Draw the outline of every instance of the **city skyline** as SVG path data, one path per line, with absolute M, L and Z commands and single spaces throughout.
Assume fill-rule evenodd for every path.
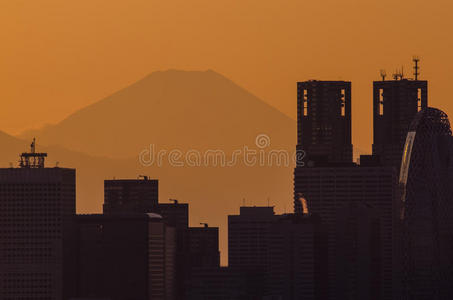
M 189 204 L 170 199 L 174 204 L 159 202 L 159 181 L 140 174 L 137 179 L 104 179 L 103 214 L 76 214 L 75 169 L 46 166 L 47 153 L 37 150 L 35 137 L 30 145 L 30 151 L 21 153 L 18 167 L 2 168 L 0 176 L 0 220 L 9 228 L 26 227 L 22 230 L 3 230 L 0 238 L 3 268 L 0 279 L 6 298 L 26 293 L 32 299 L 45 295 L 49 299 L 82 299 L 86 297 L 99 297 L 113 300 L 158 298 L 163 300 L 184 299 L 275 299 L 293 300 L 301 298 L 335 300 L 360 295 L 361 299 L 413 299 L 436 291 L 435 299 L 447 299 L 450 294 L 448 283 L 453 273 L 453 259 L 448 251 L 452 247 L 450 215 L 444 211 L 442 221 L 435 218 L 441 214 L 436 205 L 430 211 L 431 203 L 413 192 L 422 188 L 423 177 L 433 182 L 426 187 L 436 203 L 442 209 L 450 210 L 451 196 L 445 180 L 449 178 L 451 131 L 446 113 L 428 106 L 427 82 L 400 77 L 393 80 L 374 81 L 374 135 L 373 154 L 361 155 L 356 164 L 353 160 L 351 138 L 351 82 L 317 81 L 298 82 L 298 143 L 296 149 L 303 159 L 294 163 L 294 209 L 292 213 L 275 214 L 273 206 L 240 206 L 240 215 L 228 215 L 228 268 L 220 264 L 219 229 L 202 222 L 199 228 L 189 226 Z M 262 149 L 271 143 L 262 135 L 256 138 L 256 146 Z M 43 239 L 45 232 L 55 233 L 56 242 Z M 43 222 L 38 232 L 29 225 L 37 220 Z M 427 258 L 422 251 L 432 246 L 435 251 Z M 55 208 L 46 212 L 32 209 L 47 206 Z M 49 186 L 56 196 L 42 192 Z M 447 166 L 441 168 L 437 160 L 447 161 Z M 23 219 L 25 212 L 29 214 L 30 221 Z M 433 148 L 427 153 L 425 149 L 427 145 Z
M 277 165 L 267 169 L 274 175 L 263 174 L 263 165 L 257 164 L 256 168 L 250 168 L 246 166 L 252 177 L 259 181 L 265 178 L 271 182 L 266 190 L 258 189 L 253 190 L 244 185 L 240 192 L 233 189 L 228 196 L 223 196 L 225 200 L 215 209 L 210 202 L 203 199 L 210 195 L 215 195 L 219 189 L 223 190 L 221 184 L 202 192 L 182 193 L 183 190 L 187 190 L 193 182 L 184 182 L 189 185 L 182 190 L 178 181 L 174 180 L 174 175 L 182 171 L 176 166 L 171 166 L 163 173 L 164 177 L 154 171 L 153 166 L 144 168 L 133 159 L 118 164 L 92 157 L 90 164 L 100 162 L 100 171 L 96 171 L 97 185 L 92 179 L 92 175 L 82 177 L 81 184 L 77 185 L 78 197 L 77 212 L 82 213 L 94 213 L 102 211 L 102 181 L 107 178 L 124 177 L 124 173 L 131 179 L 141 174 L 154 175 L 150 177 L 160 178 L 165 187 L 162 191 L 161 202 L 165 199 L 176 198 L 189 203 L 194 211 L 193 217 L 190 224 L 197 224 L 203 221 L 220 226 L 220 246 L 222 250 L 222 264 L 227 265 L 226 244 L 227 237 L 225 212 L 232 213 L 245 201 L 248 205 L 264 205 L 268 202 L 275 207 L 277 212 L 282 213 L 291 211 L 292 203 L 292 194 L 289 188 L 282 190 L 281 185 L 283 181 L 289 187 L 290 183 L 291 171 L 293 161 L 290 160 L 290 164 L 282 167 Z M 211 180 L 213 172 L 223 172 L 217 169 L 207 168 L 202 166 L 198 168 L 188 168 L 194 170 L 192 174 L 200 174 L 197 170 L 205 169 L 205 176 Z M 241 179 L 242 174 L 238 177 L 235 168 L 231 168 L 230 175 L 236 186 Z M 249 139 L 252 147 L 256 147 L 256 151 L 262 150 L 256 142 L 257 135 Z M 53 155 L 50 157 L 52 164 L 59 163 L 60 159 Z M 76 157 L 69 160 L 78 164 L 80 159 Z M 203 76 L 211 76 L 213 72 L 206 72 Z M 87 169 L 86 164 L 81 164 L 82 170 Z M 107 174 L 103 173 L 102 169 L 110 169 Z M 286 145 L 291 149 L 291 153 L 295 153 L 291 145 Z M 187 172 L 183 171 L 181 176 L 188 176 Z M 270 139 L 269 143 L 273 146 L 274 139 Z M 387 83 L 393 82 L 392 78 L 388 78 Z M 354 160 L 358 158 L 356 154 L 365 154 L 356 152 Z M 191 73 L 182 73 L 185 77 Z M 263 150 L 272 150 L 272 146 Z M 130 164 L 126 170 L 124 164 Z M 352 83 L 352 92 L 354 89 L 354 83 Z M 211 215 L 205 218 L 204 214 Z M 356 116 L 352 113 L 352 119 Z M 72 152 L 69 156 L 75 156 Z M 180 173 L 175 177 L 181 177 Z M 71 138 L 68 140 L 78 141 Z M 288 141 L 284 140 L 283 145 Z M 63 160 L 63 162 L 62 166 L 66 165 Z M 69 155 L 65 152 L 64 156 Z
M 449 118 L 453 116 L 451 89 L 453 35 L 453 2 L 449 0 L 390 0 L 370 1 L 356 0 L 282 1 L 178 0 L 0 1 L 0 262 L 0 300 L 453 300 L 453 136 Z

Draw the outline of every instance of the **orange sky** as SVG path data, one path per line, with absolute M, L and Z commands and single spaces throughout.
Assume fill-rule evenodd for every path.
M 371 140 L 371 94 L 372 80 L 378 79 L 379 69 L 385 68 L 389 74 L 404 63 L 408 74 L 410 70 L 412 54 L 421 56 L 421 78 L 430 80 L 429 100 L 431 105 L 442 109 L 451 114 L 453 107 L 448 92 L 453 66 L 451 58 L 453 46 L 453 3 L 449 0 L 383 0 L 379 1 L 353 0 L 280 1 L 256 0 L 130 0 L 126 1 L 104 0 L 63 1 L 59 0 L 0 0 L 0 129 L 10 133 L 18 133 L 25 129 L 59 121 L 70 113 L 136 81 L 150 72 L 172 68 L 188 70 L 212 69 L 226 76 L 290 116 L 295 117 L 296 107 L 296 81 L 310 79 L 351 80 L 353 84 L 353 140 L 355 145 L 367 151 Z

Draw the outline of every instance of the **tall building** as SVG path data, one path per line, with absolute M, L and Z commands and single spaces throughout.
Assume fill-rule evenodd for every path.
M 274 213 L 273 207 L 249 207 L 241 206 L 239 215 L 228 215 L 228 258 L 229 266 L 233 268 L 260 270 L 264 270 L 267 264 L 267 253 L 268 233 L 270 228 L 276 217 Z
M 206 223 L 204 227 L 189 227 L 186 232 L 185 236 L 184 245 L 185 250 L 184 251 L 186 257 L 185 259 L 187 263 L 187 269 L 190 277 L 190 270 L 197 268 L 218 268 L 220 265 L 219 238 L 219 227 L 209 227 Z
M 121 300 L 125 299 L 138 300 L 152 299 L 167 300 L 177 299 L 175 293 L 175 274 L 176 242 L 175 229 L 165 225 L 161 216 L 153 213 L 146 214 L 120 214 L 98 215 L 77 215 L 77 222 L 77 297 L 81 299 L 91 297 L 99 299 Z
M 151 180 L 147 177 L 143 175 L 143 179 L 128 179 L 104 180 L 104 214 L 125 213 L 156 213 L 162 216 L 164 223 L 176 229 L 176 251 L 177 255 L 176 262 L 176 288 L 177 298 L 182 298 L 184 291 L 184 284 L 183 279 L 186 272 L 186 265 L 184 249 L 184 236 L 188 227 L 189 217 L 189 208 L 187 203 L 180 203 L 174 199 L 170 199 L 175 203 L 158 203 L 158 180 Z
M 35 299 L 62 300 L 72 296 L 74 289 L 73 282 L 74 264 L 72 251 L 74 247 L 72 240 L 73 234 L 73 219 L 75 215 L 75 191 L 76 173 L 74 169 L 58 168 L 45 168 L 44 161 L 47 153 L 36 153 L 34 141 L 30 152 L 21 154 L 20 168 L 10 168 L 0 169 L 0 299 Z
M 414 117 L 420 110 L 425 109 L 428 105 L 428 85 L 427 81 L 403 79 L 379 81 L 373 82 L 373 154 L 380 157 L 382 164 L 388 166 L 392 166 L 399 169 L 403 152 L 403 148 L 409 127 Z
M 143 176 L 143 179 L 124 179 L 104 180 L 104 202 L 103 209 L 104 213 L 144 212 L 149 212 L 154 210 L 158 203 L 158 180 L 150 180 L 147 176 Z
M 327 260 L 326 233 L 324 229 L 320 217 L 306 214 L 289 214 L 280 216 L 272 225 L 269 230 L 268 237 L 268 262 L 266 270 L 266 287 L 265 289 L 266 299 L 279 299 L 284 300 L 313 299 L 327 299 L 326 287 L 327 265 Z
M 245 299 L 280 299 L 284 300 L 303 299 L 326 299 L 326 293 L 325 278 L 327 274 L 327 236 L 319 217 L 306 214 L 294 214 L 276 215 L 272 207 L 240 207 L 240 215 L 228 215 L 228 232 L 229 268 L 235 272 L 251 279 L 246 283 L 249 287 L 246 294 L 250 297 Z
M 183 243 L 184 251 L 184 282 L 185 288 L 184 299 L 216 299 L 216 297 L 226 297 L 229 292 L 221 289 L 226 285 L 214 281 L 221 280 L 224 276 L 228 276 L 228 272 L 224 272 L 226 268 L 220 268 L 219 235 L 219 227 L 209 227 L 206 223 L 204 227 L 191 227 L 186 230 Z
M 156 211 L 163 216 L 166 222 L 171 225 L 183 231 L 187 229 L 189 225 L 189 205 L 186 203 L 180 203 L 175 199 L 171 199 L 172 203 L 159 203 L 157 206 Z
M 378 156 L 361 156 L 361 166 L 352 163 L 351 124 L 351 91 L 349 82 L 337 82 L 309 81 L 298 83 L 298 140 L 297 151 L 305 151 L 305 160 L 296 166 L 294 173 L 294 205 L 295 213 L 300 213 L 305 205 L 309 212 L 320 216 L 328 231 L 327 241 L 328 249 L 328 275 L 326 279 L 330 299 L 337 299 L 336 283 L 338 276 L 336 269 L 336 260 L 341 259 L 337 255 L 337 236 L 334 231 L 338 221 L 338 209 L 350 203 L 362 202 L 375 208 L 381 218 L 379 231 L 381 244 L 380 281 L 381 299 L 392 299 L 394 275 L 392 271 L 395 264 L 394 255 L 394 226 L 396 215 L 395 198 L 397 194 L 397 171 L 391 166 L 381 166 Z M 379 84 L 374 84 L 377 89 Z
M 311 164 L 318 161 L 323 162 L 351 163 L 353 152 L 351 138 L 351 83 L 343 81 L 314 81 L 298 82 L 297 88 L 298 139 L 297 146 L 297 150 L 305 152 L 304 164 Z
M 350 202 L 337 209 L 335 230 L 336 250 L 336 255 L 339 259 L 335 260 L 336 276 L 335 286 L 337 300 L 359 299 L 377 300 L 381 299 L 381 258 L 380 217 L 377 210 L 370 205 L 358 202 Z
M 380 217 L 380 223 L 381 261 L 380 265 L 381 299 L 392 299 L 393 286 L 394 246 L 394 225 L 396 216 L 397 178 L 396 170 L 392 167 L 375 166 L 373 160 L 370 166 L 365 163 L 361 165 L 340 167 L 335 165 L 320 167 L 296 167 L 294 177 L 295 200 L 303 196 L 307 203 L 309 212 L 320 216 L 328 231 L 328 275 L 325 279 L 328 283 L 330 299 L 336 299 L 335 283 L 339 277 L 336 273 L 335 260 L 343 258 L 337 256 L 337 238 L 335 234 L 335 228 L 338 222 L 338 209 L 349 203 L 363 203 L 373 206 L 377 211 Z M 295 208 L 299 206 L 298 201 L 295 201 Z
M 453 275 L 453 189 L 453 139 L 449 121 L 446 114 L 436 108 L 426 108 L 419 112 L 414 119 L 407 135 L 401 167 L 400 179 L 401 195 L 402 255 L 402 276 L 403 284 L 402 295 L 404 300 L 427 299 L 440 300 L 453 298 L 453 289 L 452 285 Z

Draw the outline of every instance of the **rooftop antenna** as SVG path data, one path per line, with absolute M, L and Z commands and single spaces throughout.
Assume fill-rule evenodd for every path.
M 418 80 L 418 76 L 420 75 L 419 69 L 419 65 L 418 65 L 420 61 L 420 58 L 418 56 L 414 56 L 413 58 L 414 66 L 414 77 L 416 81 Z
M 401 81 L 404 77 L 404 66 L 401 67 L 400 75 L 400 79 Z
M 383 69 L 380 70 L 380 75 L 382 79 L 382 81 L 385 81 L 386 75 L 387 75 L 385 70 Z
M 22 168 L 44 168 L 45 158 L 46 156 L 47 158 L 47 153 L 37 153 L 36 150 L 36 140 L 34 137 L 33 140 L 30 146 L 30 152 L 24 152 L 20 155 L 19 166 Z
M 33 140 L 30 146 L 31 150 L 30 148 L 30 153 L 35 153 L 36 146 L 35 148 L 36 143 L 36 139 L 34 137 Z
M 399 76 L 398 70 L 396 70 L 392 75 L 392 76 L 394 80 L 398 80 Z

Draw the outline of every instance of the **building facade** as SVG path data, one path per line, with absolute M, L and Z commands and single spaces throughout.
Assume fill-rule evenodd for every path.
M 397 216 L 397 173 L 393 167 L 369 166 L 365 165 L 347 167 L 332 166 L 318 167 L 296 167 L 294 175 L 295 200 L 299 200 L 301 194 L 306 199 L 309 212 L 320 216 L 328 231 L 328 257 L 329 265 L 327 279 L 330 299 L 336 299 L 336 292 L 335 283 L 338 278 L 335 266 L 335 259 L 343 259 L 337 256 L 337 238 L 335 234 L 335 227 L 338 221 L 338 209 L 350 203 L 365 203 L 372 206 L 377 210 L 380 217 L 381 263 L 380 269 L 381 279 L 381 299 L 392 299 L 394 275 L 392 270 L 396 262 L 393 253 L 395 252 L 394 245 L 395 235 L 394 228 Z M 299 204 L 295 201 L 295 208 Z
M 74 291 L 73 280 L 74 267 L 73 254 L 73 219 L 75 215 L 75 197 L 76 173 L 74 169 L 56 168 L 44 168 L 44 153 L 34 153 L 34 142 L 31 153 L 22 153 L 21 167 L 0 169 L 0 299 L 31 299 L 42 299 L 55 300 L 68 299 Z
M 315 81 L 297 82 L 297 101 L 298 131 L 297 150 L 305 152 L 304 164 L 308 164 L 314 161 L 326 161 L 342 163 L 352 162 L 352 156 L 353 154 L 351 136 L 351 83 L 344 81 Z
M 337 300 L 360 299 L 378 300 L 381 299 L 381 288 L 382 272 L 381 265 L 382 255 L 380 229 L 380 217 L 378 211 L 372 206 L 368 204 L 360 202 L 350 202 L 337 209 L 336 216 L 335 232 L 336 248 L 336 255 L 339 259 L 335 260 L 336 275 L 335 288 Z
M 299 214 L 290 214 L 286 215 L 282 215 L 274 222 L 269 230 L 268 239 L 268 260 L 266 274 L 265 299 L 295 300 L 299 299 L 316 300 L 327 299 L 327 288 L 326 284 L 327 270 L 327 236 L 319 216 Z
M 228 215 L 228 258 L 229 266 L 233 268 L 256 270 L 264 270 L 267 264 L 268 246 L 268 236 L 269 230 L 276 218 L 273 207 L 251 207 L 241 206 L 239 215 Z
M 453 299 L 453 289 L 451 284 L 453 277 L 453 187 L 453 139 L 448 118 L 444 112 L 433 108 L 426 108 L 418 113 L 410 126 L 405 145 L 400 175 L 401 197 L 401 209 L 400 214 L 402 238 L 402 280 L 403 284 L 402 295 L 404 300 L 427 299 Z
M 410 125 L 417 112 L 428 107 L 428 85 L 427 81 L 402 79 L 400 80 L 377 81 L 373 82 L 373 155 L 379 156 L 383 165 L 396 167 L 399 170 L 404 145 L 407 133 Z
M 124 179 L 104 180 L 104 201 L 103 210 L 105 214 L 112 213 L 137 212 L 147 212 L 154 211 L 158 203 L 158 180 L 150 180 L 146 176 L 141 179 Z
M 161 216 L 153 213 L 146 214 L 77 215 L 77 291 L 76 295 L 78 298 L 89 297 L 114 300 L 143 300 L 147 299 L 170 300 L 177 299 L 175 293 L 175 278 L 176 240 L 175 229 L 164 224 Z

